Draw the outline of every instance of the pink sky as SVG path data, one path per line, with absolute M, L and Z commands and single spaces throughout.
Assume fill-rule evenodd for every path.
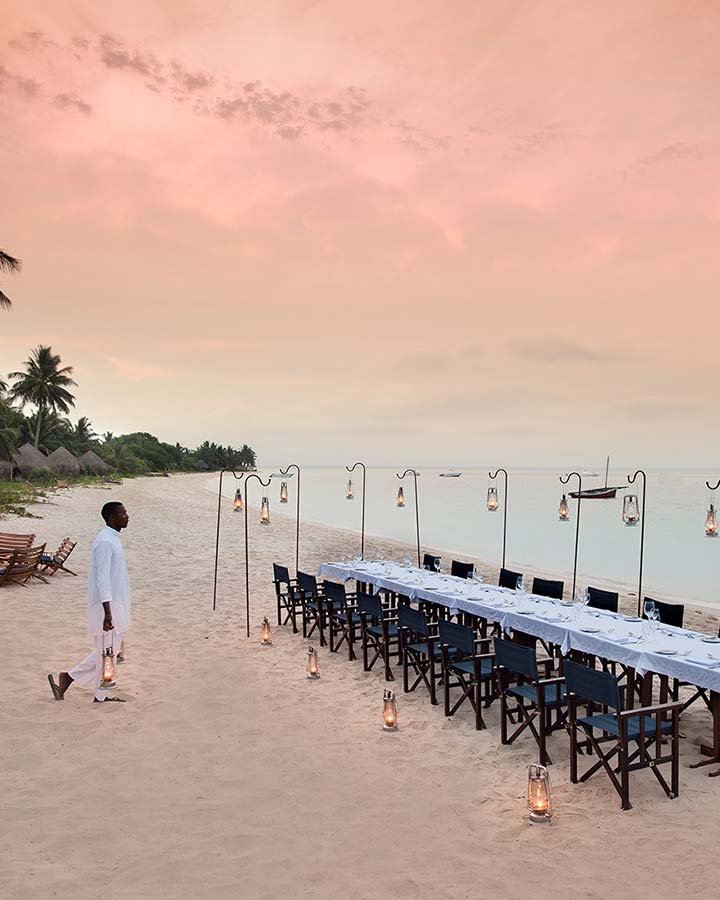
M 12 3 L 4 16 L 0 55 L 2 202 L 1 246 L 24 259 L 23 274 L 2 280 L 14 310 L 0 314 L 0 373 L 18 368 L 31 346 L 47 342 L 78 370 L 77 415 L 88 415 L 99 431 L 147 430 L 191 445 L 205 438 L 253 445 L 264 460 L 345 463 L 353 458 L 404 463 L 595 464 L 609 451 L 630 464 L 713 464 L 720 432 L 715 411 L 720 247 L 720 9 L 716 2 L 436 2 L 159 2 Z

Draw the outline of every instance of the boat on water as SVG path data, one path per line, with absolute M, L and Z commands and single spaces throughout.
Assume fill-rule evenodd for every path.
M 439 477 L 453 478 L 457 478 L 462 476 L 463 472 L 448 471 L 450 472 L 440 472 Z
M 615 499 L 617 491 L 623 489 L 624 486 L 609 486 L 608 482 L 610 458 L 608 455 L 606 463 L 605 478 L 605 485 L 602 487 L 588 488 L 581 491 L 573 491 L 569 493 L 569 496 L 574 499 Z

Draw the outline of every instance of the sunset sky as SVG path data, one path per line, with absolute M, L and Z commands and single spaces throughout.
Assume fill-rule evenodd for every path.
M 554 0 L 398 0 L 360 3 L 343 0 L 172 0 L 11 2 L 3 12 L 0 45 L 2 208 L 0 246 L 24 260 L 23 274 L 2 276 L 2 288 L 13 300 L 12 312 L 0 312 L 0 374 L 18 368 L 32 347 L 45 342 L 77 369 L 77 415 L 88 415 L 98 431 L 147 430 L 192 446 L 202 439 L 251 444 L 265 461 L 427 464 L 600 465 L 608 453 L 631 464 L 692 466 L 719 463 L 717 394 L 720 284 L 720 7 L 716 0 L 584 3 Z

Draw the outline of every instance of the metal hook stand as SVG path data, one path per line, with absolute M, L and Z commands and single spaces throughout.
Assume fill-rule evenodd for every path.
M 365 522 L 365 494 L 366 472 L 366 467 L 364 463 L 360 462 L 355 462 L 352 467 L 345 466 L 348 473 L 352 473 L 357 467 L 361 467 L 363 479 L 362 484 L 361 524 L 361 558 L 364 559 Z
M 237 474 L 233 469 L 222 469 L 220 473 L 217 515 L 216 541 L 215 556 L 214 580 L 213 595 L 213 611 L 216 611 L 216 601 L 217 581 L 219 546 L 221 506 L 222 492 L 222 482 L 224 474 L 230 471 L 237 481 L 241 481 L 244 477 L 246 473 Z
M 248 534 L 248 503 L 247 490 L 249 481 L 254 479 L 258 480 L 263 487 L 270 487 L 271 480 L 264 481 L 259 475 L 252 473 L 246 477 L 244 485 L 245 502 L 244 507 L 245 535 L 245 572 L 246 594 L 246 629 L 247 637 L 250 638 L 250 624 L 249 626 L 250 614 L 249 585 L 249 563 Z
M 642 616 L 642 589 L 644 558 L 644 543 L 645 527 L 646 505 L 646 487 L 647 477 L 645 472 L 640 469 L 635 472 L 632 476 L 628 475 L 627 480 L 629 484 L 634 484 L 638 476 L 642 475 L 643 482 L 642 495 L 641 526 L 640 547 L 639 570 L 637 604 L 637 615 Z
M 494 474 L 490 472 L 488 473 L 490 480 L 495 480 L 500 472 L 504 474 L 504 491 L 503 514 L 503 533 L 502 556 L 502 568 L 505 568 L 506 558 L 506 545 L 507 523 L 507 511 L 508 489 L 508 474 L 505 468 L 498 468 Z
M 291 468 L 295 469 L 297 473 L 296 511 L 296 577 L 299 570 L 299 543 L 300 521 L 300 500 L 301 472 L 300 467 L 296 464 L 290 464 L 284 469 L 280 468 L 280 473 L 287 476 Z
M 577 515 L 575 540 L 572 595 L 574 601 L 576 588 L 579 536 L 580 516 L 582 493 L 582 476 L 577 472 L 572 472 L 559 478 L 561 484 L 565 485 L 569 483 L 571 477 L 575 476 L 578 480 Z
M 406 469 L 402 475 L 396 473 L 396 477 L 402 481 L 407 475 L 413 475 L 414 481 L 414 494 L 415 502 L 416 524 L 416 532 L 417 554 L 418 568 L 421 568 L 421 560 L 420 537 L 419 522 L 418 499 L 417 481 L 418 473 L 413 469 Z

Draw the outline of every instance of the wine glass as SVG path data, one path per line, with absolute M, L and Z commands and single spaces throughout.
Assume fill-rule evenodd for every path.
M 646 619 L 651 619 L 656 609 L 654 601 L 646 598 L 643 605 L 644 614 Z
M 434 568 L 436 572 L 436 573 L 440 574 L 442 570 L 441 562 L 441 558 L 435 558 L 434 561 Z

